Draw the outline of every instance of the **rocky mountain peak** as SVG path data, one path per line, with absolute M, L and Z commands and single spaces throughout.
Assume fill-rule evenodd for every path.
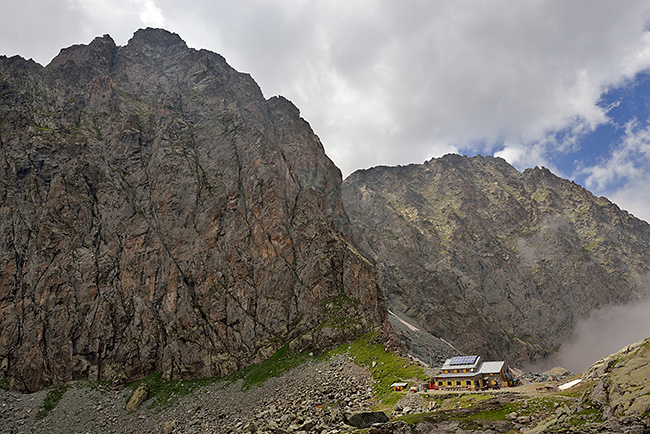
M 523 177 L 531 179 L 534 182 L 551 182 L 555 183 L 564 181 L 566 181 L 554 175 L 548 168 L 544 167 L 539 167 L 535 167 L 526 169 L 523 173 Z
M 110 67 L 117 52 L 117 46 L 109 34 L 100 37 L 96 37 L 89 45 L 76 45 L 61 50 L 59 54 L 53 59 L 47 67 L 51 69 L 55 69 L 63 66 L 70 62 L 74 63 L 75 67 L 79 68 L 90 67 L 106 70 Z
M 231 68 L 219 54 L 189 49 L 178 35 L 159 29 L 139 30 L 125 47 L 117 47 L 109 36 L 63 50 L 46 68 L 15 59 L 0 58 L 0 159 L 6 163 L 0 171 L 0 233 L 5 241 L 0 248 L 0 371 L 16 389 L 33 390 L 54 383 L 80 378 L 121 382 L 161 370 L 165 379 L 202 376 L 221 376 L 268 357 L 285 344 L 293 351 L 310 350 L 317 352 L 374 328 L 387 329 L 386 310 L 374 268 L 354 249 L 341 229 L 347 218 L 340 199 L 341 173 L 325 154 L 321 142 L 293 105 L 282 97 L 265 100 L 254 79 Z
M 174 52 L 185 50 L 188 48 L 184 40 L 177 34 L 163 29 L 149 28 L 137 30 L 128 42 L 126 48 L 133 49 L 138 51 L 145 50 L 151 51 L 150 55 L 153 53 L 170 55 Z
M 556 176 L 544 168 L 528 169 L 522 174 L 502 159 L 478 156 L 447 155 L 423 164 L 390 168 L 384 167 L 355 172 L 345 180 L 343 187 L 344 205 L 361 252 L 377 263 L 390 310 L 414 319 L 433 335 L 442 337 L 464 352 L 508 360 L 521 366 L 552 353 L 570 336 L 576 324 L 596 308 L 638 300 L 647 293 L 644 277 L 650 269 L 650 225 L 624 212 L 604 198 L 597 198 L 579 185 Z
M 146 28 L 137 30 L 129 41 L 128 43 L 138 43 L 155 46 L 166 46 L 168 47 L 176 45 L 187 47 L 186 43 L 183 40 L 178 34 L 159 28 Z

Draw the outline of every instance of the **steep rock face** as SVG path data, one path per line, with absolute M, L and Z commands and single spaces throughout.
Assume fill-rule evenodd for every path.
M 189 49 L 179 36 L 162 30 L 138 30 L 126 46 L 118 48 L 108 35 L 89 43 L 64 49 L 46 68 L 25 59 L 0 57 L 0 234 L 0 359 L 3 373 L 17 389 L 33 390 L 54 382 L 83 378 L 114 381 L 134 378 L 158 369 L 167 377 L 225 375 L 242 366 L 269 357 L 283 342 L 292 341 L 293 348 L 318 350 L 370 328 L 386 326 L 386 310 L 373 267 L 351 247 L 336 226 L 348 222 L 340 200 L 341 174 L 325 154 L 317 137 L 292 104 L 279 96 L 266 101 L 252 77 L 233 70 L 218 53 Z
M 569 337 L 576 323 L 595 308 L 636 299 L 646 293 L 650 263 L 650 225 L 626 213 L 604 198 L 598 198 L 576 184 L 552 175 L 547 169 L 529 169 L 521 173 L 501 159 L 488 157 L 467 157 L 448 155 L 422 164 L 403 167 L 381 167 L 355 172 L 344 181 L 343 198 L 356 242 L 362 253 L 376 261 L 389 306 L 393 311 L 406 313 L 433 334 L 448 340 L 463 351 L 498 358 L 505 357 L 515 364 L 526 364 L 557 350 L 560 344 Z

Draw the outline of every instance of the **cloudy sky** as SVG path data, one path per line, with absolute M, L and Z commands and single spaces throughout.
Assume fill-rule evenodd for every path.
M 280 94 L 294 101 L 321 139 L 328 154 L 347 176 L 354 170 L 373 166 L 417 163 L 452 152 L 501 156 L 520 169 L 544 165 L 558 175 L 574 180 L 598 195 L 604 195 L 639 217 L 650 220 L 650 1 L 572 0 L 488 0 L 418 0 L 398 2 L 387 0 L 242 0 L 238 1 L 210 0 L 29 0 L 4 2 L 0 23 L 0 54 L 24 56 L 46 65 L 62 47 L 89 42 L 96 36 L 109 33 L 118 44 L 124 46 L 138 27 L 163 27 L 179 34 L 191 48 L 205 48 L 222 54 L 234 68 L 252 74 L 267 97 Z

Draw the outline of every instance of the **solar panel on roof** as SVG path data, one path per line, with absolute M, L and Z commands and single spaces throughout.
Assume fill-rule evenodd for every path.
M 478 356 L 474 355 L 470 356 L 459 356 L 451 358 L 450 363 L 450 365 L 454 366 L 455 365 L 470 365 L 474 364 Z

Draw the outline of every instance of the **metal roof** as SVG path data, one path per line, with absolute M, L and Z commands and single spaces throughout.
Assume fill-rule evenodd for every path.
M 479 373 L 480 374 L 484 374 L 497 373 L 501 372 L 505 362 L 503 361 L 489 361 L 487 362 L 482 362 L 484 363 L 480 366 Z

